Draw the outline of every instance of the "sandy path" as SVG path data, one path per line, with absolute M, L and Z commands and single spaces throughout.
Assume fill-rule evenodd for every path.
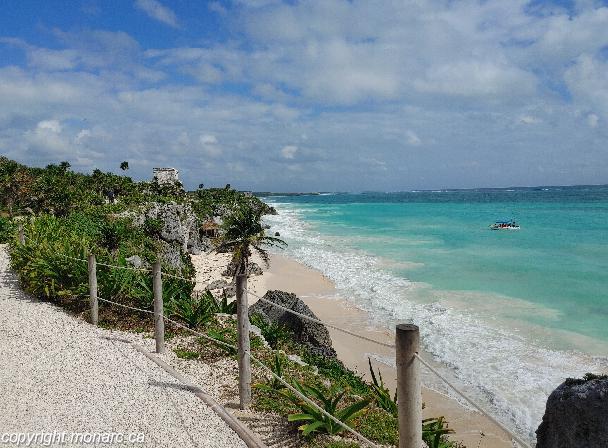
M 151 348 L 152 342 L 135 335 L 98 329 L 69 315 L 50 304 L 33 301 L 19 290 L 15 277 L 8 269 L 9 260 L 4 246 L 0 247 L 0 439 L 5 433 L 46 432 L 93 432 L 133 434 L 142 433 L 145 443 L 123 443 L 116 446 L 161 447 L 246 447 L 239 437 L 211 410 L 201 401 L 129 344 L 126 338 Z M 44 446 L 84 446 L 80 443 L 67 443 Z M 28 446 L 43 446 L 44 443 L 34 443 Z

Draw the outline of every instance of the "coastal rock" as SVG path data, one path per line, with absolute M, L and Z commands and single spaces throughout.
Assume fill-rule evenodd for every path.
M 250 262 L 248 266 L 247 272 L 248 276 L 258 276 L 263 274 L 263 270 L 258 264 L 254 262 Z M 236 270 L 236 263 L 232 260 L 227 267 L 221 274 L 222 276 L 229 277 L 234 277 Z
M 180 245 L 182 250 L 187 253 L 199 252 L 204 249 L 198 230 L 199 222 L 190 205 L 171 202 L 169 203 L 152 203 L 148 204 L 144 212 L 136 214 L 133 218 L 134 224 L 143 227 L 147 220 L 157 220 L 161 222 L 158 236 L 163 241 L 170 244 Z
M 201 240 L 199 233 L 199 222 L 190 205 L 173 202 L 167 203 L 158 203 L 154 202 L 148 204 L 142 210 L 125 212 L 118 216 L 127 216 L 132 218 L 134 225 L 145 228 L 149 232 L 155 233 L 161 244 L 161 253 L 165 262 L 171 266 L 179 269 L 183 267 L 182 254 L 199 254 L 210 247 L 208 243 Z
M 125 260 L 129 266 L 133 267 L 137 269 L 142 268 L 143 264 L 141 257 L 137 255 L 132 255 L 134 256 L 127 257 Z
M 249 308 L 249 315 L 258 314 L 268 322 L 273 322 L 285 326 L 294 333 L 296 340 L 306 345 L 310 348 L 312 353 L 328 357 L 336 357 L 336 353 L 332 346 L 332 342 L 328 331 L 324 325 L 301 317 L 288 312 L 264 302 L 258 301 Z M 269 291 L 264 295 L 264 299 L 312 318 L 318 319 L 306 304 L 294 294 L 281 291 Z
M 543 419 L 536 432 L 537 436 L 537 448 L 593 448 L 608 447 L 608 377 L 604 376 L 599 377 L 587 374 L 584 379 L 568 379 L 552 392 L 547 401 L 546 409 Z
M 229 285 L 229 284 L 226 280 L 220 279 L 221 280 L 216 280 L 211 282 L 204 288 L 207 290 L 214 290 L 223 288 Z

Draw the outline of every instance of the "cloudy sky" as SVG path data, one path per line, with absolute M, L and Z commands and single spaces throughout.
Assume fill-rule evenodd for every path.
M 499 0 L 309 0 L 236 0 L 223 2 L 190 0 L 104 0 L 62 1 L 0 0 L 0 154 L 38 166 L 67 159 L 77 171 L 117 170 L 121 161 L 128 160 L 134 178 L 149 178 L 153 166 L 175 166 L 187 186 L 231 184 L 242 189 L 285 191 L 336 190 L 347 191 L 434 188 L 608 183 L 608 3 L 593 0 L 549 1 Z

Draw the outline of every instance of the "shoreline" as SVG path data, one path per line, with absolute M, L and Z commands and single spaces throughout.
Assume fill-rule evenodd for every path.
M 386 343 L 394 343 L 394 335 L 386 329 L 374 326 L 368 313 L 355 307 L 339 296 L 332 281 L 318 271 L 283 255 L 272 254 L 270 268 L 265 270 L 263 275 L 249 277 L 249 288 L 256 294 L 262 296 L 269 290 L 279 290 L 294 293 L 307 304 L 319 319 L 325 322 Z M 512 448 L 511 439 L 503 430 L 478 412 L 465 407 L 453 398 L 423 386 L 422 400 L 425 404 L 423 411 L 423 418 L 444 416 L 454 432 L 450 439 L 461 442 L 469 448 L 485 447 L 500 448 Z M 396 370 L 387 363 L 377 361 L 377 359 L 393 360 L 394 353 L 390 349 L 368 341 L 358 339 L 328 327 L 334 348 L 339 358 L 347 367 L 370 380 L 368 360 L 369 356 L 376 371 L 380 371 L 386 386 L 393 392 L 396 386 Z M 231 257 L 227 254 L 205 254 L 192 257 L 197 273 L 197 281 L 206 283 L 222 278 L 221 273 Z M 422 367 L 421 372 L 424 379 L 430 373 Z M 248 303 L 253 304 L 258 300 L 250 295 Z M 197 289 L 202 289 L 205 285 L 197 284 Z M 253 261 L 263 266 L 254 256 Z
M 320 320 L 383 342 L 394 343 L 394 334 L 385 329 L 372 325 L 368 313 L 355 307 L 339 296 L 333 283 L 320 272 L 285 256 L 272 254 L 270 269 L 263 274 L 263 289 L 270 290 L 276 289 L 294 293 L 306 303 Z M 445 416 L 450 428 L 456 430 L 450 439 L 462 442 L 469 448 L 475 447 L 512 448 L 513 445 L 508 434 L 484 416 L 461 405 L 457 400 L 423 386 L 422 400 L 425 404 L 423 411 L 423 418 Z M 328 327 L 334 348 L 339 358 L 346 366 L 370 380 L 368 360 L 368 355 L 391 359 L 394 355 L 391 349 L 364 340 L 358 339 Z M 385 384 L 393 392 L 396 386 L 396 372 L 394 368 L 371 358 L 374 369 L 380 370 Z M 421 373 L 424 377 L 430 374 L 422 367 Z

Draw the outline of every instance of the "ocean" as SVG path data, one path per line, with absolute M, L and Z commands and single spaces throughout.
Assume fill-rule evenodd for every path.
M 279 214 L 268 218 L 272 233 L 277 230 L 289 245 L 285 254 L 323 273 L 336 284 L 339 296 L 369 313 L 374 323 L 392 328 L 396 322 L 413 322 L 420 326 L 424 350 L 440 369 L 468 393 L 481 402 L 506 424 L 531 441 L 541 420 L 548 394 L 567 377 L 579 377 L 588 372 L 608 373 L 608 186 L 581 186 L 497 189 L 422 191 L 391 193 L 330 194 L 295 196 L 271 196 L 263 199 L 278 209 Z M 493 231 L 488 228 L 495 220 L 513 218 L 520 224 L 521 230 Z M 426 385 L 443 393 L 451 392 L 429 376 Z

